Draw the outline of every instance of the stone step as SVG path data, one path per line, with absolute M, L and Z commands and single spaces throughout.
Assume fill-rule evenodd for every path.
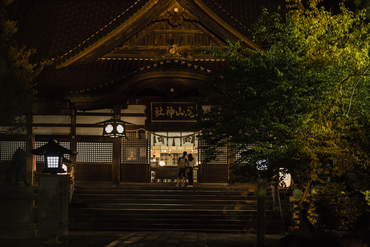
M 144 214 L 142 215 L 151 214 L 169 214 L 167 215 L 176 214 L 180 214 L 185 215 L 189 214 L 204 215 L 247 215 L 245 216 L 253 215 L 257 215 L 257 210 L 246 210 L 233 208 L 231 209 L 201 209 L 197 208 L 173 209 L 175 208 L 169 209 L 153 208 L 147 209 L 143 209 L 133 208 L 129 209 L 115 208 L 93 208 L 81 207 L 79 208 L 70 208 L 70 215 L 73 215 L 73 213 L 80 214 L 84 212 L 89 213 L 96 213 L 98 212 L 112 215 L 116 215 L 123 214 L 123 215 L 130 214 L 139 215 Z M 279 214 L 279 212 L 274 210 L 266 210 L 266 215 L 272 215 Z
M 233 210 L 234 208 L 246 210 L 252 210 L 256 209 L 256 205 L 240 205 L 218 204 L 196 204 L 172 203 L 170 204 L 166 202 L 158 203 L 160 204 L 148 203 L 108 203 L 91 202 L 87 203 L 83 203 L 82 205 L 75 205 L 78 207 L 85 206 L 91 208 L 111 208 L 128 209 L 132 208 L 141 209 L 157 209 L 155 208 L 164 209 L 209 209 L 228 210 Z M 71 209 L 75 206 L 71 205 Z
M 121 190 L 113 191 L 106 191 L 102 190 L 98 191 L 83 191 L 77 190 L 72 193 L 75 195 L 92 195 L 90 196 L 97 195 L 128 195 L 136 197 L 145 196 L 151 196 L 149 197 L 158 196 L 164 197 L 173 196 L 185 196 L 189 197 L 191 196 L 198 197 L 202 196 L 207 197 L 222 197 L 231 198 L 236 197 L 236 198 L 240 197 L 244 197 L 257 198 L 257 193 L 251 192 L 227 192 L 221 191 L 223 192 L 215 191 L 192 191 L 188 190 L 180 191 L 174 190 L 152 191 L 125 191 Z M 266 194 L 267 197 L 271 196 L 270 194 Z
M 115 186 L 98 184 L 100 185 L 77 185 L 70 208 L 70 230 L 113 231 L 133 230 L 194 230 L 222 232 L 256 232 L 257 218 L 257 193 L 255 184 L 244 187 L 235 187 L 215 185 L 208 186 L 204 185 L 191 188 L 175 188 L 174 184 L 170 186 L 161 184 L 126 185 Z M 279 212 L 272 211 L 272 198 L 271 193 L 267 193 L 266 203 L 267 233 L 281 233 L 281 220 Z
M 237 220 L 256 220 L 257 214 L 253 211 L 240 210 L 235 212 L 236 211 L 214 211 L 210 211 L 206 214 L 202 212 L 198 211 L 192 211 L 168 210 L 164 211 L 154 210 L 143 210 L 142 212 L 131 210 L 119 210 L 91 209 L 90 210 L 84 209 L 80 210 L 75 210 L 69 215 L 73 218 L 83 219 L 93 215 L 95 219 L 96 218 L 104 218 L 108 219 L 112 218 L 121 220 L 132 219 L 175 219 L 189 219 L 204 220 L 213 219 L 230 220 L 228 219 Z M 271 212 L 267 211 L 266 214 L 267 219 L 272 220 L 280 220 L 280 215 L 278 212 L 274 211 Z
M 133 202 L 148 203 L 165 202 L 169 203 L 174 202 L 191 203 L 195 203 L 210 202 L 216 204 L 221 204 L 225 203 L 230 204 L 252 204 L 256 202 L 258 198 L 245 198 L 241 197 L 235 198 L 211 197 L 185 197 L 169 196 L 163 197 L 157 196 L 140 197 L 118 196 L 97 195 L 91 196 L 84 196 L 74 195 L 73 202 L 77 203 L 84 202 L 103 202 L 110 203 L 114 202 L 121 203 L 135 203 Z M 268 204 L 273 202 L 272 198 L 266 198 L 266 203 Z
M 146 230 L 155 231 L 164 231 L 168 230 L 175 231 L 196 231 L 209 232 L 248 233 L 256 233 L 257 226 L 256 224 L 244 225 L 218 224 L 202 224 L 196 225 L 192 224 L 186 225 L 181 222 L 177 221 L 169 224 L 154 223 L 150 224 L 144 224 L 139 222 L 126 224 L 124 223 L 120 224 L 116 224 L 99 222 L 99 231 L 148 231 Z M 78 222 L 76 225 L 71 224 L 69 228 L 72 231 L 97 231 L 95 224 Z M 281 233 L 281 226 L 266 225 L 266 234 L 277 234 Z

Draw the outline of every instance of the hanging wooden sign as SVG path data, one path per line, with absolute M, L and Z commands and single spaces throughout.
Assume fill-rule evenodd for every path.
M 151 122 L 196 122 L 196 104 L 187 102 L 151 102 Z

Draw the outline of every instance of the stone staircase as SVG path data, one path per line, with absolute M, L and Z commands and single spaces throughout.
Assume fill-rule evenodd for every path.
M 152 230 L 199 231 L 210 232 L 235 232 L 256 233 L 257 206 L 256 185 L 233 186 L 214 184 L 197 184 L 192 188 L 177 188 L 172 184 L 147 183 L 149 184 L 122 184 L 116 187 L 109 184 L 77 184 L 73 196 L 69 211 L 69 231 L 129 231 Z M 273 211 L 271 190 L 267 190 L 266 203 L 266 234 L 277 234 L 282 232 L 282 222 L 279 211 Z

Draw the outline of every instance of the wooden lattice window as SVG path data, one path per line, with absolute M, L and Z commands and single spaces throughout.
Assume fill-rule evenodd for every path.
M 77 150 L 78 154 L 76 157 L 76 161 L 79 162 L 100 163 L 112 163 L 113 161 L 113 143 L 108 143 L 88 142 L 78 142 L 77 145 Z
M 239 147 L 235 148 L 235 160 L 243 164 L 247 164 L 248 163 L 246 159 L 242 160 L 242 154 L 245 152 L 251 151 L 250 150 L 254 147 L 251 145 L 246 147 L 241 148 Z
M 228 183 L 228 149 L 226 144 L 224 147 L 217 147 L 216 150 L 222 153 L 217 155 L 216 160 L 213 160 L 208 163 L 205 163 L 206 157 L 205 149 L 207 148 L 207 144 L 203 139 L 198 140 L 199 159 L 201 163 L 199 166 L 198 182 L 203 183 Z
M 8 161 L 12 160 L 12 157 L 16 150 L 19 148 L 26 150 L 26 141 L 0 141 L 0 161 Z
M 216 164 L 227 164 L 228 162 L 228 149 L 226 144 L 225 146 L 216 148 L 217 152 L 220 152 L 217 156 L 215 160 L 210 161 L 209 163 Z M 199 161 L 203 164 L 207 157 L 207 154 L 205 153 L 205 149 L 209 146 L 208 145 L 205 141 L 206 140 L 199 139 L 198 141 L 198 145 Z
M 137 137 L 135 132 L 129 132 L 128 131 L 127 136 L 128 139 L 124 138 L 122 138 L 121 161 L 121 163 L 126 164 L 149 164 L 150 150 L 149 144 L 150 142 L 149 137 L 150 139 L 150 135 L 149 134 L 146 138 L 145 133 L 139 133 L 139 138 L 135 138 Z

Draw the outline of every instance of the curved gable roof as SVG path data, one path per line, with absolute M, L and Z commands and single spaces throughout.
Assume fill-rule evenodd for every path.
M 44 99 L 65 99 L 89 97 L 96 98 L 99 93 L 103 93 L 106 97 L 108 91 L 114 92 L 115 87 L 124 87 L 130 77 L 136 77 L 137 82 L 145 74 L 159 68 L 165 72 L 175 69 L 188 70 L 182 75 L 196 77 L 197 73 L 205 79 L 202 68 L 213 70 L 219 66 L 223 67 L 225 63 L 213 62 L 204 66 L 202 61 L 190 61 L 195 66 L 185 67 L 180 63 L 173 66 L 166 62 L 157 66 L 155 61 L 146 52 L 139 59 L 134 57 L 130 60 L 104 61 L 99 59 L 144 28 L 148 23 L 157 22 L 171 8 L 178 4 L 195 17 L 192 21 L 203 28 L 198 32 L 204 32 L 208 31 L 220 38 L 228 38 L 232 40 L 236 40 L 246 37 L 252 25 L 262 11 L 263 4 L 271 11 L 277 11 L 277 6 L 285 3 L 285 0 L 103 0 L 20 0 L 14 2 L 10 7 L 9 18 L 18 20 L 19 30 L 16 35 L 20 44 L 25 44 L 29 47 L 35 48 L 38 52 L 35 58 L 38 62 L 39 58 L 54 59 L 54 65 L 44 69 L 39 78 L 38 89 L 40 97 Z M 258 49 L 254 43 L 245 38 L 243 46 Z
M 113 29 L 118 25 L 124 22 L 145 5 L 149 0 L 97 0 L 50 0 L 46 1 L 42 0 L 21 0 L 15 2 L 9 6 L 8 15 L 10 20 L 17 20 L 19 29 L 16 34 L 18 42 L 26 45 L 37 50 L 37 58 L 55 59 L 73 54 L 82 50 L 87 46 L 94 42 L 93 37 L 98 38 Z
M 42 58 L 58 60 L 59 64 L 63 62 L 83 51 L 111 32 L 120 25 L 128 20 L 141 10 L 148 11 L 147 9 L 143 10 L 144 5 L 152 4 L 150 6 L 169 4 L 176 1 L 172 0 L 89 0 L 50 0 L 46 1 L 42 0 L 19 0 L 10 5 L 9 18 L 18 21 L 19 29 L 17 33 L 17 37 L 20 44 L 25 44 L 31 48 L 35 48 L 38 52 L 36 59 Z M 261 13 L 262 6 L 266 7 L 271 11 L 277 11 L 279 5 L 284 6 L 285 0 L 188 0 L 180 2 L 194 3 L 199 5 L 203 4 L 233 28 L 244 35 L 248 35 L 248 31 Z

